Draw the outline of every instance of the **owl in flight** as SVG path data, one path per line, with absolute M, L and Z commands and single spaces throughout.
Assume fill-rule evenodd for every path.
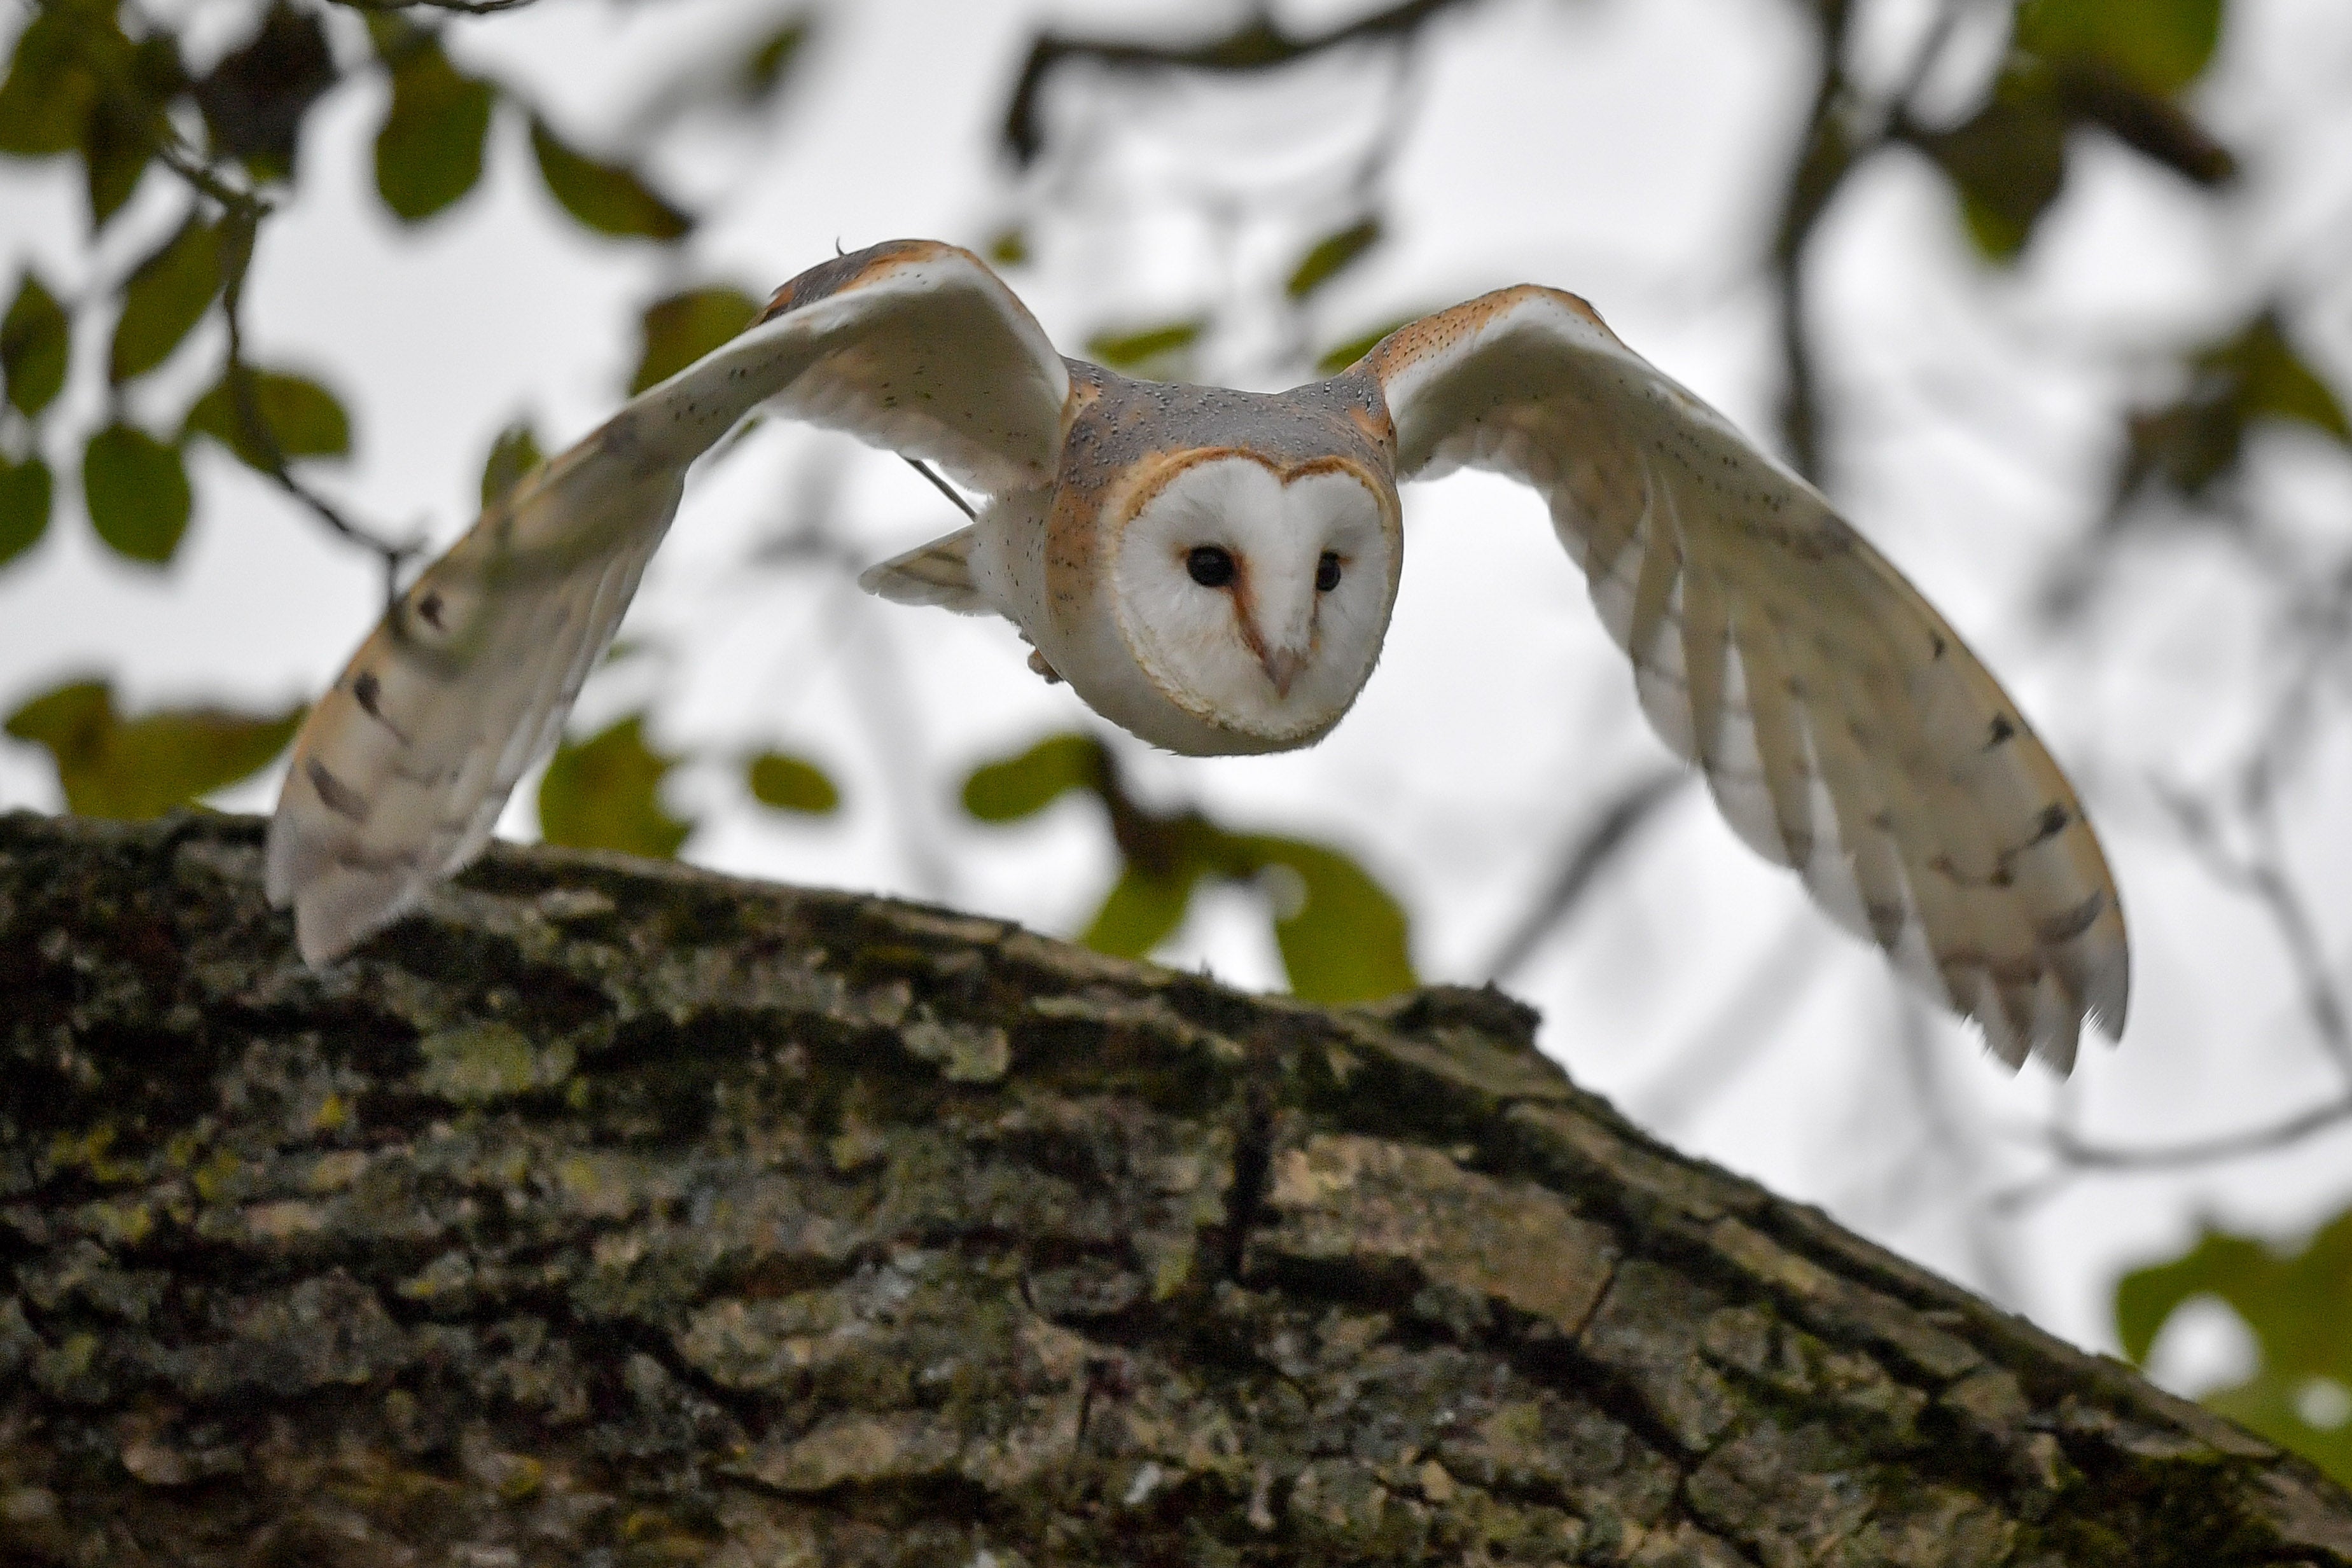
M 324 964 L 396 917 L 481 852 L 516 781 L 549 750 L 675 514 L 688 466 L 758 406 L 939 465 L 986 500 L 970 527 L 872 568 L 860 582 L 886 599 L 1006 617 L 1034 648 L 1034 664 L 1137 737 L 1184 755 L 1264 753 L 1311 745 L 1344 716 L 1378 660 L 1403 564 L 1398 484 L 1468 465 L 1510 475 L 1539 490 L 1661 736 L 1702 771 L 1733 828 L 1923 990 L 1978 1023 L 2002 1061 L 2070 1070 L 2084 1017 L 2117 1034 L 2127 1006 L 2126 933 L 2104 854 L 2068 783 L 2000 686 L 1927 601 L 1809 486 L 1622 344 L 1576 296 L 1529 285 L 1492 293 L 1398 329 L 1338 377 L 1276 394 L 1139 382 L 1059 354 L 1017 298 L 972 254 L 941 243 L 901 240 L 837 257 L 793 278 L 745 332 L 640 397 L 500 499 L 394 603 L 301 729 L 268 839 L 269 896 L 294 908 L 303 956 Z

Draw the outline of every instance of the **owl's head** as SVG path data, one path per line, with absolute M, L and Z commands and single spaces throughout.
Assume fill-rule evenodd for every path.
M 1320 737 L 1344 715 L 1376 664 L 1397 590 L 1402 559 L 1396 492 L 1357 464 L 1335 456 L 1279 472 L 1254 455 L 1223 452 L 1182 456 L 1139 487 L 1117 536 L 1113 581 L 1120 633 L 1147 679 L 1183 713 L 1222 733 L 1223 751 L 1263 751 L 1296 747 Z

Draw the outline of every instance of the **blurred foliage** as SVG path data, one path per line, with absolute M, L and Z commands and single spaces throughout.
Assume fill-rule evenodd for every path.
M 2255 1342 L 2259 1360 L 2253 1375 L 2240 1384 L 2205 1395 L 2201 1402 L 2275 1442 L 2302 1453 L 2339 1481 L 2352 1486 L 2352 1210 L 2326 1224 L 2299 1252 L 2282 1253 L 2258 1239 L 2210 1228 L 2181 1257 L 2127 1274 L 2117 1284 L 2115 1305 L 2117 1335 L 2127 1357 L 2144 1364 L 2158 1335 L 2179 1308 L 2199 1298 L 2215 1298 L 2241 1318 Z
M 840 805 L 840 791 L 827 774 L 814 762 L 793 755 L 770 751 L 754 758 L 746 768 L 746 784 L 752 797 L 762 804 L 777 810 L 809 815 L 824 815 L 835 812 Z
M 5 319 L 0 319 L 0 375 L 5 375 L 7 402 L 28 419 L 39 416 L 61 391 L 69 361 L 70 322 L 61 305 L 37 276 L 27 268 Z
M 2020 49 L 2053 60 L 2098 59 L 2114 67 L 2150 91 L 2168 95 L 2183 89 L 2201 73 L 2211 57 L 2221 32 L 2222 0 L 2025 0 L 2017 12 L 2015 40 Z
M 625 717 L 587 740 L 560 746 L 542 779 L 537 799 L 542 837 L 547 842 L 574 847 L 609 850 L 654 858 L 674 858 L 696 825 L 671 816 L 659 799 L 659 786 L 679 759 L 654 751 L 644 738 L 642 713 Z
M 128 721 L 117 713 L 110 683 L 93 680 L 73 683 L 32 699 L 16 711 L 4 727 L 8 736 L 46 748 L 54 761 L 68 810 L 84 815 L 131 820 L 151 819 L 248 777 L 271 762 L 290 740 L 306 709 L 261 717 L 207 707 L 163 710 Z
M 805 15 L 794 14 L 756 42 L 742 57 L 734 77 L 738 98 L 747 106 L 756 105 L 773 95 L 787 77 L 811 35 L 811 21 Z
M 2013 261 L 2063 188 L 2074 131 L 2095 126 L 2194 183 L 2212 187 L 2234 176 L 2236 161 L 2174 98 L 2204 72 L 2221 28 L 2221 0 L 2027 0 L 2017 8 L 2013 47 L 1983 105 L 1969 120 L 1937 131 L 1898 116 L 1897 131 L 1937 162 L 1953 183 L 1969 234 L 1988 259 Z
M 1373 215 L 1324 237 L 1308 249 L 1294 268 L 1285 285 L 1285 293 L 1293 299 L 1304 298 L 1364 256 L 1380 240 L 1382 231 L 1380 220 Z
M 119 383 L 141 376 L 161 365 L 185 339 L 208 309 L 222 287 L 219 239 L 214 225 L 192 214 L 173 235 L 134 268 L 123 288 L 123 306 L 113 334 L 109 363 L 110 381 Z
M 290 373 L 249 370 L 247 382 L 254 415 L 264 428 L 259 434 L 249 427 L 236 388 L 229 379 L 214 385 L 191 408 L 184 423 L 182 441 L 200 434 L 219 443 L 252 467 L 267 472 L 275 467 L 278 459 L 348 455 L 352 446 L 348 417 L 335 396 L 315 382 Z M 267 436 L 267 447 L 256 437 Z
M 110 392 L 102 416 L 79 436 L 84 508 L 99 538 L 121 557 L 152 565 L 172 559 L 197 509 L 180 448 L 199 434 L 216 442 L 310 507 L 331 528 L 394 562 L 402 550 L 352 522 L 286 470 L 287 460 L 348 455 L 352 437 L 342 399 L 324 382 L 243 361 L 237 311 L 246 265 L 279 202 L 267 191 L 297 179 L 303 128 L 348 82 L 385 79 L 390 91 L 373 141 L 373 183 L 385 208 L 403 224 L 419 224 L 450 208 L 481 182 L 490 124 L 503 103 L 528 122 L 538 176 L 571 223 L 600 235 L 675 241 L 693 222 L 625 162 L 587 155 L 557 133 L 511 87 L 453 60 L 439 32 L 383 5 L 340 24 L 330 7 L 291 0 L 250 6 L 248 26 L 200 77 L 184 66 L 177 17 L 155 16 L 105 0 L 41 0 L 16 37 L 0 86 L 0 154 L 26 159 L 77 158 L 89 193 L 91 243 L 158 162 L 184 187 L 178 213 L 159 227 L 129 273 L 68 301 L 25 270 L 0 328 L 7 407 L 33 427 L 0 442 L 0 566 L 26 556 L 45 533 L 55 494 L 49 466 L 31 447 L 68 387 L 77 318 L 89 311 L 111 331 L 104 366 L 110 389 L 140 381 L 201 340 L 198 327 L 217 313 L 229 317 L 218 370 L 168 441 L 133 422 Z M 798 13 L 768 26 L 730 67 L 741 101 L 765 100 L 785 78 L 808 29 Z M 712 290 L 649 351 L 690 354 L 709 342 L 724 301 Z
M 729 340 L 747 327 L 761 309 L 760 302 L 742 291 L 727 286 L 710 286 L 677 292 L 647 307 L 641 317 L 641 348 L 637 365 L 627 386 L 632 396 L 656 384 Z
M 376 45 L 391 76 L 390 102 L 373 144 L 376 188 L 383 202 L 403 223 L 419 223 L 450 207 L 471 191 L 481 178 L 488 129 L 498 94 L 491 84 L 458 72 L 434 35 L 388 16 L 375 21 Z
M 1135 376 L 1159 380 L 1179 380 L 1189 366 L 1190 353 L 1208 325 L 1204 319 L 1192 319 L 1144 329 L 1096 334 L 1086 341 L 1087 357 L 1104 365 Z
M 1074 789 L 1107 793 L 1110 756 L 1101 742 L 1091 734 L 1069 733 L 1050 737 L 1013 757 L 981 766 L 969 776 L 961 793 L 964 808 L 974 819 L 990 823 L 1007 823 L 1034 813 Z
M 983 248 L 987 259 L 997 267 L 1017 267 L 1026 264 L 1030 256 L 1029 244 L 1025 233 L 1018 227 L 1009 227 L 1000 231 L 989 240 Z
M 300 129 L 310 106 L 334 85 L 338 77 L 324 26 L 317 14 L 275 0 L 252 40 L 226 55 L 193 90 L 214 144 L 224 155 L 240 160 L 257 178 L 290 181 L 294 174 Z
M 53 500 L 53 479 L 47 464 L 36 455 L 17 464 L 0 456 L 0 567 L 31 549 L 46 532 Z
M 513 422 L 498 434 L 486 458 L 478 490 L 483 508 L 488 511 L 545 459 L 534 429 L 528 418 Z
M 31 17 L 17 38 L 5 80 L 0 82 L 0 152 L 26 158 L 78 153 L 82 157 L 93 231 L 103 225 L 124 204 L 166 131 L 165 108 L 190 88 L 173 36 L 161 31 L 134 38 L 123 30 L 116 8 L 101 0 L 50 0 Z
M 2186 387 L 2180 398 L 2164 405 L 2134 410 L 2128 417 L 2126 451 L 2116 490 L 2119 505 L 2144 484 L 2155 480 L 2182 497 L 2195 499 L 2241 463 L 2246 434 L 2257 419 L 2269 418 L 2301 423 L 2352 449 L 2352 430 L 2342 403 L 2290 342 L 2276 309 L 2266 309 L 2228 339 L 2193 351 L 2185 359 Z
M 779 97 L 783 87 L 793 79 L 816 26 L 813 12 L 793 8 L 769 14 L 751 31 L 719 47 L 715 54 L 695 57 L 648 95 L 646 109 L 635 116 L 631 129 L 636 141 L 652 138 L 685 118 L 719 113 L 745 116 L 759 113 Z
M 1340 1004 L 1388 996 L 1419 984 L 1410 959 L 1408 922 L 1399 903 L 1352 859 L 1328 846 L 1275 835 L 1231 831 L 1195 810 L 1157 813 L 1136 801 L 1122 786 L 1115 757 L 1097 737 L 1074 732 L 1049 737 L 1016 755 L 983 765 L 969 775 L 961 793 L 965 810 L 981 821 L 1002 824 L 1030 817 L 1070 791 L 1091 793 L 1102 802 L 1121 862 L 1119 874 L 1081 937 L 1089 947 L 1124 956 L 1143 956 L 1179 931 L 1201 883 L 1212 878 L 1253 888 L 1265 898 L 1271 926 L 1293 992 L 1308 1000 Z
M 1320 353 L 1315 362 L 1316 371 L 1326 376 L 1335 375 L 1347 369 L 1366 354 L 1384 338 L 1420 317 L 1411 316 L 1391 319 L 1380 326 L 1341 342 Z
M 116 423 L 89 438 L 83 455 L 82 485 L 85 503 L 94 531 L 106 545 L 126 559 L 151 565 L 163 565 L 172 558 L 185 532 L 191 516 L 192 494 L 179 450 L 134 426 Z
M 567 145 L 539 116 L 531 117 L 530 141 L 544 184 L 551 194 L 581 225 L 607 235 L 668 240 L 683 237 L 692 227 L 692 218 L 657 194 L 633 171 L 622 165 L 596 161 Z

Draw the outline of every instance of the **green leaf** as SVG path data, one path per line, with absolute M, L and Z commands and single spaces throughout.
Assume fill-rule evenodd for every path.
M 1025 233 L 1016 225 L 1000 231 L 987 243 L 985 252 L 989 260 L 999 267 L 1011 267 L 1024 265 L 1030 257 L 1030 246 Z
M 2036 222 L 2055 200 L 2063 186 L 2068 118 L 2048 69 L 2029 65 L 2004 72 L 1990 101 L 1973 118 L 1949 131 L 1919 134 L 1917 142 L 1949 177 L 1960 195 L 1962 214 L 1972 240 L 1990 260 L 2011 262 L 2021 252 Z
M 223 284 L 218 235 L 212 226 L 193 214 L 170 240 L 138 266 L 124 287 L 124 306 L 114 332 L 110 357 L 110 380 L 117 385 L 151 371 L 166 360 L 205 313 Z
M 526 416 L 510 423 L 496 436 L 485 462 L 480 488 L 483 509 L 488 510 L 544 460 L 530 421 Z
M 2293 348 L 2275 312 L 2266 312 L 2255 319 L 2239 338 L 2202 356 L 2202 364 L 2236 375 L 2242 389 L 2241 399 L 2248 414 L 2269 415 L 2306 423 L 2352 446 L 2352 429 L 2342 402 Z
M 0 319 L 0 374 L 5 374 L 7 401 L 28 418 L 39 415 L 57 396 L 64 382 L 69 361 L 70 323 L 63 308 L 36 274 L 27 269 L 5 319 Z
M 1415 988 L 1419 982 L 1410 958 L 1408 922 L 1401 904 L 1351 858 L 1328 847 L 1275 836 L 1236 835 L 1228 839 L 1232 872 L 1254 872 L 1269 883 L 1269 895 L 1276 899 L 1275 932 L 1293 992 L 1306 1000 L 1340 1004 L 1372 999 Z
M 662 382 L 737 335 L 760 312 L 760 302 L 740 290 L 721 285 L 681 291 L 647 307 L 641 319 L 642 346 L 638 362 L 627 390 L 632 396 Z
M 564 144 L 544 122 L 534 115 L 531 124 L 531 143 L 543 181 L 550 193 L 579 224 L 596 232 L 617 236 L 671 240 L 684 235 L 692 227 L 692 219 L 652 191 L 631 169 L 593 160 Z
M 337 399 L 321 385 L 298 375 L 257 370 L 251 372 L 256 409 L 276 442 L 278 455 L 287 459 L 349 455 L 351 442 L 348 417 Z M 226 379 L 207 392 L 188 413 L 182 438 L 200 434 L 215 440 L 252 467 L 267 473 L 274 467 L 267 452 L 254 440 L 240 414 L 231 383 Z
M 257 716 L 208 707 L 163 710 L 126 722 L 116 711 L 109 684 L 91 680 L 64 686 L 28 702 L 5 722 L 6 734 L 50 751 L 69 810 L 83 815 L 131 820 L 150 819 L 247 778 L 268 764 L 288 744 L 304 715 L 300 706 L 276 716 Z
M 159 565 L 169 560 L 184 536 L 192 511 L 192 496 L 179 450 L 134 427 L 117 423 L 91 437 L 84 452 L 82 476 L 85 501 L 95 532 L 112 549 L 132 560 Z
M 404 223 L 417 223 L 436 214 L 464 197 L 478 182 L 483 169 L 485 139 L 497 95 L 493 86 L 457 72 L 434 37 L 411 28 L 395 34 L 386 30 L 392 40 L 383 47 L 392 77 L 391 102 L 373 145 L 377 191 L 388 208 Z
M 753 797 L 763 804 L 779 810 L 814 815 L 829 814 L 839 809 L 840 791 L 827 775 L 813 762 L 787 754 L 770 752 L 754 758 L 747 769 L 747 784 Z
M 1205 319 L 1194 319 L 1125 333 L 1095 335 L 1087 341 L 1087 355 L 1103 365 L 1125 371 L 1138 371 L 1172 360 L 1193 345 L 1206 328 Z
M 1121 874 L 1079 940 L 1088 948 L 1118 956 L 1141 958 L 1162 944 L 1181 927 L 1195 886 L 1206 867 L 1196 859 L 1188 859 L 1171 872 L 1152 872 L 1128 861 L 1123 866 Z
M 1293 298 L 1303 298 L 1363 256 L 1381 237 L 1382 230 L 1379 218 L 1369 216 L 1360 222 L 1324 237 L 1307 251 L 1297 265 L 1286 285 L 1286 292 Z
M 2054 61 L 2075 56 L 2095 57 L 2111 64 L 2147 89 L 2169 96 L 2199 77 L 2212 57 L 2221 30 L 2223 0 L 2024 0 L 2018 12 L 2015 37 L 2018 47 Z
M 2169 404 L 2134 411 L 2127 419 L 2128 454 L 2117 487 L 2121 498 L 2145 480 L 2156 479 L 2183 497 L 2196 497 L 2241 462 L 2248 425 L 2258 417 L 2280 418 L 2305 424 L 2344 444 L 2352 445 L 2352 428 L 2342 402 L 2294 349 L 2274 310 L 2265 310 L 2231 338 L 2200 350 L 2186 358 L 2189 384 L 2182 396 Z
M 1319 355 L 1315 365 L 1318 372 L 1327 376 L 1335 375 L 1353 365 L 1387 336 L 1418 318 L 1403 317 L 1336 345 Z
M 795 16 L 760 40 L 744 55 L 738 75 L 736 89 L 739 99 L 747 105 L 759 104 L 773 95 L 789 73 L 811 31 L 807 17 Z
M 2347 1385 L 2336 1379 L 2291 1375 L 2266 1368 L 2242 1385 L 2205 1394 L 2199 1402 L 2256 1433 L 2304 1456 L 2340 1484 L 2352 1485 L 2352 1424 L 2338 1420 L 2324 1426 L 2315 1424 L 2306 1414 L 2316 1385 L 2329 1389 L 2339 1406 Z
M 47 465 L 36 455 L 18 465 L 0 456 L 0 568 L 31 549 L 45 533 L 52 508 L 53 481 Z
M 315 13 L 275 1 L 252 40 L 222 58 L 194 90 L 215 147 L 265 179 L 290 179 L 293 175 L 301 123 L 313 103 L 336 83 L 337 73 L 322 22 Z
M 85 57 L 104 62 L 95 72 L 99 86 L 85 124 L 82 150 L 92 232 L 101 229 L 134 193 L 169 127 L 167 107 L 188 85 L 173 36 L 167 32 L 153 33 L 132 45 L 111 28 L 84 30 L 81 40 Z
M 2143 1364 L 2158 1332 L 2179 1306 L 2200 1295 L 2213 1293 L 2227 1301 L 2232 1295 L 2267 1289 L 2274 1265 L 2273 1256 L 2256 1240 L 2208 1229 L 2187 1253 L 2168 1262 L 2135 1270 L 2120 1279 L 2116 1289 L 2115 1310 L 2118 1339 L 2126 1358 Z
M 84 144 L 85 187 L 93 233 L 100 229 L 126 204 L 144 175 L 157 144 L 152 115 L 109 97 L 101 97 L 94 105 L 88 122 Z
M 694 829 L 694 823 L 671 817 L 659 800 L 658 788 L 677 759 L 653 751 L 643 737 L 643 715 L 630 716 L 584 742 L 561 746 L 541 782 L 538 800 L 542 837 L 548 843 L 615 851 L 654 858 L 673 858 Z
M 2352 1210 L 2326 1224 L 2299 1251 L 2282 1252 L 2249 1237 L 2208 1228 L 2181 1257 L 2126 1275 L 2117 1284 L 2115 1301 L 2118 1336 L 2127 1355 L 2141 1362 L 2172 1312 L 2189 1301 L 2210 1294 L 2234 1311 L 2253 1334 L 2261 1360 L 2247 1383 L 2208 1396 L 2207 1404 L 2330 1469 L 2340 1479 L 2352 1480 L 2352 1429 L 2340 1420 L 2322 1427 L 2306 1418 L 2306 1401 L 2315 1379 L 2352 1389 L 2352 1316 L 2344 1307 L 2352 1298 Z
M 43 7 L 33 15 L 17 39 L 6 78 L 0 82 L 0 153 L 26 158 L 51 156 L 78 151 L 83 144 L 91 109 L 99 95 L 99 80 L 84 60 L 77 31 L 110 25 L 95 7 L 60 5 Z
M 967 779 L 961 796 L 966 811 L 982 821 L 1001 822 L 1013 821 L 1036 813 L 1070 789 L 1099 789 L 1106 776 L 1104 755 L 1100 742 L 1090 735 L 1073 733 L 1050 737 L 1014 757 L 980 767 Z

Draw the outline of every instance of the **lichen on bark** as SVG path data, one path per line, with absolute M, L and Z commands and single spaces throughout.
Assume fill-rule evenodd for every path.
M 0 1558 L 35 1563 L 602 1564 L 1494 1563 L 1764 1564 L 2352 1563 L 2352 1501 L 2302 1463 L 1753 1186 L 1656 1145 L 1534 1051 L 1531 1014 L 1496 994 L 1436 989 L 1364 1009 L 1322 1009 L 1090 954 L 991 920 L 583 854 L 501 849 L 424 912 L 321 975 L 305 970 L 259 891 L 259 825 L 204 815 L 128 828 L 15 814 L 0 825 Z

